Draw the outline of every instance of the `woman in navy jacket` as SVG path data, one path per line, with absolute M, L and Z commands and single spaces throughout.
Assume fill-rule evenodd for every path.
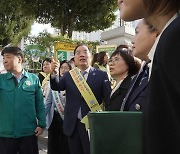
M 119 111 L 123 100 L 126 95 L 127 91 L 131 84 L 132 78 L 132 76 L 136 74 L 138 71 L 140 66 L 134 58 L 132 54 L 132 52 L 127 46 L 121 45 L 120 45 L 113 53 L 108 61 L 109 66 L 110 70 L 111 77 L 116 81 L 116 84 L 111 93 L 110 99 L 106 110 L 113 111 Z

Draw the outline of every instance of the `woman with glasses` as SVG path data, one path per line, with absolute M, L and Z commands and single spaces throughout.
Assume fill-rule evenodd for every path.
M 58 111 L 57 106 L 55 103 L 55 101 L 57 101 L 53 95 L 54 92 L 51 89 L 46 100 L 45 105 L 45 109 L 47 117 L 46 120 L 47 120 L 48 138 L 48 154 L 69 154 L 69 148 L 67 138 L 63 132 L 63 126 L 62 128 L 63 122 L 63 115 Z M 59 75 L 62 77 L 67 71 L 71 70 L 71 66 L 69 62 L 66 60 L 65 60 L 60 63 L 59 71 Z M 66 101 L 66 95 L 65 91 L 60 91 L 59 93 L 59 97 L 64 108 Z
M 114 53 L 113 53 L 108 61 L 110 72 L 111 77 L 115 80 L 116 80 L 116 84 L 111 93 L 110 100 L 107 106 L 106 110 L 113 111 L 119 111 L 123 100 L 126 95 L 127 91 L 131 84 L 132 76 L 136 74 L 138 71 L 140 67 L 140 65 L 134 58 L 132 54 L 132 52 L 127 46 L 121 45 L 119 46 L 118 46 Z

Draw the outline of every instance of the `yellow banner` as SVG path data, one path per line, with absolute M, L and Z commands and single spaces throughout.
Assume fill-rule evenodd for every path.
M 74 50 L 77 45 L 78 44 L 67 43 L 59 42 L 55 42 L 54 47 L 55 51 L 61 50 L 70 51 L 74 51 Z
M 111 55 L 116 49 L 117 45 L 99 45 L 101 46 L 96 46 L 96 52 L 98 53 L 102 51 L 103 51 L 107 52 L 110 57 Z
M 88 106 L 92 112 L 98 112 L 102 111 L 102 110 L 98 102 L 91 89 L 85 80 L 77 67 L 73 69 L 70 72 L 70 74 L 74 82 L 81 94 L 85 100 Z M 88 122 L 87 116 L 86 116 L 80 121 L 83 123 L 85 123 L 86 127 L 87 129 L 89 125 Z

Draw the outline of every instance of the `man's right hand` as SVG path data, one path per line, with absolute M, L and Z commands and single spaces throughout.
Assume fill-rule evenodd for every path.
M 52 58 L 51 67 L 51 75 L 58 75 L 59 71 L 59 66 L 60 66 L 59 62 L 57 62 L 53 59 Z

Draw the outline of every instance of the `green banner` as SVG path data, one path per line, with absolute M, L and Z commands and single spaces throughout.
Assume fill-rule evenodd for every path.
M 67 60 L 67 51 L 59 51 L 61 50 L 57 51 L 58 60 L 60 61 Z

